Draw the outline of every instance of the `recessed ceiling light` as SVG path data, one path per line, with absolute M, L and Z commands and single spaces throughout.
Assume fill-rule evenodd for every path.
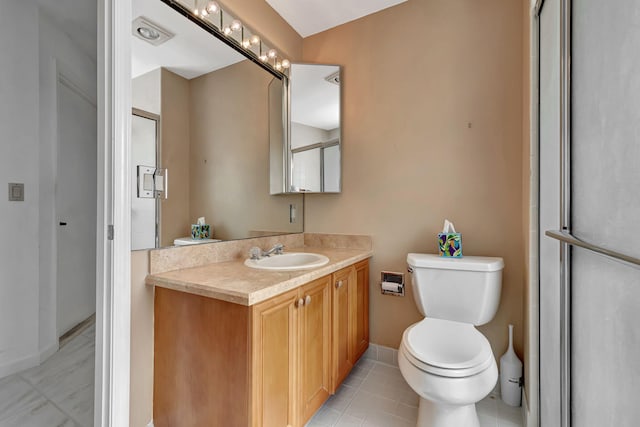
M 132 27 L 132 34 L 136 37 L 149 43 L 156 46 L 161 44 L 172 38 L 174 34 L 155 23 L 144 17 L 140 16 L 133 20 Z
M 151 28 L 142 26 L 136 29 L 137 33 L 145 39 L 150 40 L 150 41 L 157 40 L 160 36 L 159 32 Z

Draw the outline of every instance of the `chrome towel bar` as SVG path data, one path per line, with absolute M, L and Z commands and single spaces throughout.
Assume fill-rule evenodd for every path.
M 632 256 L 627 255 L 592 244 L 584 241 L 577 238 L 567 231 L 561 230 L 549 230 L 545 232 L 547 236 L 563 242 L 589 250 L 609 257 L 618 260 L 637 266 L 640 266 L 640 259 Z

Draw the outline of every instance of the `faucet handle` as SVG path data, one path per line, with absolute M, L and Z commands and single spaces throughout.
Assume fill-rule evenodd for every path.
M 250 259 L 255 260 L 256 260 L 260 259 L 262 255 L 262 251 L 261 248 L 257 247 L 252 247 L 249 251 L 249 253 Z
M 284 245 L 279 243 L 274 246 L 274 253 L 280 255 L 278 254 L 282 254 L 284 249 Z

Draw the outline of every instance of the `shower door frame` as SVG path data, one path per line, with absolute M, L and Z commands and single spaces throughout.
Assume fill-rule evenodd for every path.
M 571 127 L 571 0 L 560 0 L 560 34 L 559 83 L 560 87 L 559 108 L 559 138 L 560 180 L 558 184 L 560 189 L 560 202 L 559 223 L 561 232 L 570 233 L 571 227 L 571 159 L 570 155 Z M 560 427 L 571 427 L 571 273 L 571 245 L 565 241 L 559 240 L 560 275 L 559 304 L 560 361 L 558 360 L 560 371 Z M 532 139 L 532 153 L 536 153 L 537 159 L 535 183 L 531 185 L 535 188 L 536 202 L 539 210 L 540 202 L 540 133 L 541 122 L 540 113 L 540 14 L 546 0 L 535 0 L 532 21 L 532 49 L 535 53 L 532 68 L 533 96 Z M 537 309 L 535 313 L 535 320 L 538 330 L 537 337 L 534 341 L 538 358 L 538 365 L 536 375 L 538 383 L 533 398 L 535 402 L 532 409 L 536 411 L 534 417 L 537 425 L 541 421 L 540 392 L 541 383 L 540 348 L 540 312 L 542 308 L 540 304 L 540 268 L 539 263 L 535 279 L 536 286 Z M 541 235 L 548 230 L 540 230 L 540 211 L 535 221 L 536 228 Z M 540 248 L 536 241 L 534 249 L 540 261 Z

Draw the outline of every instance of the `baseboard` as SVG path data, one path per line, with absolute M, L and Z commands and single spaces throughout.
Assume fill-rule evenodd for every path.
M 394 366 L 398 367 L 398 350 L 393 348 L 375 344 L 369 342 L 369 347 L 362 357 L 380 362 Z
M 10 375 L 18 373 L 25 370 L 39 365 L 58 350 L 58 345 L 56 341 L 53 344 L 32 355 L 0 365 L 0 379 Z
M 46 360 L 58 351 L 59 347 L 58 343 L 54 341 L 51 345 L 40 351 L 39 356 L 39 364 L 43 363 Z
M 148 427 L 154 427 L 153 420 L 149 422 L 147 426 Z

